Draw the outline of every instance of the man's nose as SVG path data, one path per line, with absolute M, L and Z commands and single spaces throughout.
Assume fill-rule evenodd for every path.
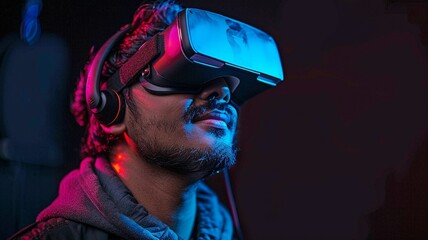
M 231 92 L 229 87 L 225 80 L 221 78 L 222 79 L 216 79 L 209 82 L 203 87 L 198 97 L 203 100 L 209 100 L 213 98 L 219 101 L 224 101 L 227 103 L 230 101 L 231 97 Z

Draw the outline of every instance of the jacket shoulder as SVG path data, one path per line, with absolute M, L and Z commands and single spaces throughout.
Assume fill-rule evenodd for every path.
M 52 239 L 65 240 L 74 240 L 78 239 L 83 240 L 103 240 L 120 239 L 100 229 L 91 226 L 86 224 L 76 222 L 62 218 L 52 218 L 47 220 L 34 223 L 26 227 L 8 239 L 9 240 L 27 240 L 31 239 L 38 240 L 48 240 Z

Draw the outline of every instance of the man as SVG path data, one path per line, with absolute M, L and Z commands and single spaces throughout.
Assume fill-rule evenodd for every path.
M 101 117 L 105 103 L 92 104 L 97 101 L 92 99 L 92 83 L 97 88 L 91 76 L 99 59 L 99 53 L 90 61 L 82 74 L 76 89 L 72 110 L 79 124 L 86 127 L 86 134 L 82 146 L 83 159 L 79 170 L 75 170 L 65 177 L 61 183 L 58 197 L 51 205 L 40 213 L 36 223 L 23 230 L 11 239 L 230 239 L 234 236 L 231 217 L 211 190 L 200 181 L 206 177 L 230 167 L 235 163 L 236 147 L 237 106 L 231 102 L 232 93 L 240 82 L 234 77 L 219 75 L 198 85 L 197 91 L 189 91 L 190 87 L 168 88 L 153 85 L 155 75 L 147 67 L 137 81 L 135 77 L 122 79 L 132 67 L 139 52 L 149 55 L 151 47 L 139 48 L 147 41 L 146 45 L 155 44 L 155 35 L 165 30 L 183 9 L 171 0 L 143 4 L 136 12 L 130 28 L 118 46 L 109 52 L 107 61 L 101 60 L 102 66 L 101 88 L 105 90 L 110 87 L 116 73 L 120 72 L 120 90 L 114 91 L 111 96 L 117 95 L 118 109 L 111 121 Z M 163 55 L 168 56 L 175 50 L 166 41 Z M 228 23 L 234 32 L 246 35 L 239 25 Z M 175 67 L 169 66 L 174 59 L 167 61 L 165 74 Z M 104 91 L 99 98 L 101 102 L 110 97 Z M 218 71 L 211 67 L 203 72 Z M 102 106 L 95 111 L 91 105 Z M 181 74 L 175 74 L 173 78 L 179 78 Z M 210 25 L 213 19 L 207 18 Z M 138 70 L 146 66 L 145 62 Z M 191 74 L 197 75 L 197 70 Z

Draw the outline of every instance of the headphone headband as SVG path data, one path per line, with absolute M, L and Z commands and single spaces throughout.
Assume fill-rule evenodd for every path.
M 89 109 L 94 113 L 102 111 L 102 110 L 105 105 L 100 95 L 100 80 L 102 68 L 105 61 L 112 48 L 119 42 L 130 29 L 130 25 L 128 24 L 107 40 L 98 51 L 93 59 L 88 71 L 87 77 L 86 88 L 86 101 Z

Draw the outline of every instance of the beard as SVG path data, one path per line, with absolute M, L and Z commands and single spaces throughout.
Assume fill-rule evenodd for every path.
M 130 111 L 130 121 L 128 134 L 136 143 L 139 156 L 151 164 L 155 165 L 179 174 L 203 173 L 206 175 L 217 173 L 224 169 L 229 168 L 236 163 L 237 146 L 236 141 L 236 132 L 235 132 L 232 143 L 226 143 L 222 141 L 216 141 L 214 145 L 208 148 L 199 147 L 187 147 L 176 143 L 172 144 L 167 144 L 159 138 L 155 131 L 166 133 L 177 132 L 183 124 L 191 123 L 193 119 L 211 109 L 225 110 L 231 114 L 230 105 L 226 104 L 219 104 L 214 101 L 209 101 L 202 106 L 192 107 L 185 111 L 179 123 L 166 121 L 162 119 L 158 120 L 147 118 L 144 119 L 131 100 L 129 105 Z M 212 128 L 208 131 L 219 139 L 226 134 L 226 130 L 222 129 Z M 236 128 L 236 121 L 233 120 L 228 123 L 228 128 L 232 129 Z

